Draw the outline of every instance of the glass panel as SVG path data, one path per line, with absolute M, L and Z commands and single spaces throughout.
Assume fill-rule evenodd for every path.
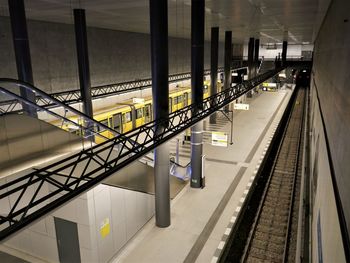
M 137 109 L 136 112 L 136 118 L 138 119 L 143 117 L 143 108 L 139 108 L 141 109 Z
M 123 115 L 123 123 L 126 123 L 131 121 L 131 112 L 125 112 L 127 113 L 123 113 L 122 117 Z
M 120 113 L 113 115 L 113 123 L 114 129 L 118 130 L 120 126 Z

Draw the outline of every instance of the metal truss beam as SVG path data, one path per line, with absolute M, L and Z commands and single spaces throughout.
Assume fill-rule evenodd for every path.
M 152 79 L 141 79 L 139 80 L 131 81 L 114 84 L 99 86 L 91 88 L 91 97 L 94 99 L 120 94 L 133 91 L 146 89 L 151 87 L 152 83 Z M 68 105 L 74 103 L 78 103 L 82 101 L 80 90 L 71 90 L 62 92 L 49 94 L 51 97 L 60 101 Z M 18 112 L 18 107 L 19 102 L 16 100 L 8 100 L 0 102 L 0 115 L 7 113 L 14 112 Z M 169 83 L 185 80 L 191 78 L 191 73 L 180 73 L 180 74 L 169 75 Z M 50 101 L 40 96 L 36 96 L 36 104 L 42 107 L 53 107 L 54 105 L 50 104 Z M 205 70 L 204 75 L 210 75 L 210 70 Z M 223 70 L 221 67 L 217 72 L 222 72 Z
M 0 237 L 1 241 L 38 219 L 100 183 L 105 179 L 166 141 L 170 139 L 244 94 L 259 84 L 277 74 L 282 68 L 275 70 L 269 71 L 243 83 L 204 99 L 199 106 L 193 104 L 172 113 L 166 118 L 151 122 L 93 147 L 85 150 L 52 164 L 29 173 L 18 178 L 8 177 L 0 187 L 0 204 L 8 203 L 12 204 L 7 210 L 3 208 L 0 217 Z M 163 130 L 158 131 L 159 123 L 169 123 Z

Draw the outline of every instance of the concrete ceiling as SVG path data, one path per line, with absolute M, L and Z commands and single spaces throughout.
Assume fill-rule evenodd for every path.
M 220 27 L 220 38 L 223 39 L 223 30 L 233 30 L 233 43 L 246 43 L 249 37 L 259 37 L 262 43 L 277 43 L 287 39 L 289 43 L 313 43 L 331 0 L 206 0 L 206 21 L 205 29 L 206 39 L 210 39 L 210 28 L 215 25 Z M 86 8 L 87 24 L 91 26 L 125 31 L 149 33 L 149 0 L 48 0 L 24 0 L 28 19 L 66 23 L 73 24 L 72 8 Z M 190 38 L 190 28 L 191 0 L 168 0 L 169 12 L 169 35 L 175 37 Z M 8 15 L 7 0 L 0 0 L 0 15 Z

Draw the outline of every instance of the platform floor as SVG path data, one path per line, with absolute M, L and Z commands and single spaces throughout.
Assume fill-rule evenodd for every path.
M 205 167 L 206 185 L 205 189 L 191 189 L 188 183 L 171 203 L 171 226 L 163 229 L 156 227 L 154 218 L 147 223 L 111 262 L 215 262 L 218 257 L 246 195 L 263 156 L 291 95 L 291 89 L 282 89 L 277 92 L 266 92 L 254 95 L 252 99 L 246 100 L 250 105 L 249 111 L 236 111 L 233 120 L 234 127 L 233 138 L 233 144 L 226 147 L 216 147 L 209 144 L 210 139 L 209 135 L 205 135 L 204 153 L 206 157 Z M 210 131 L 225 131 L 229 132 L 231 124 L 219 112 L 217 125 L 210 125 L 208 118 L 204 124 L 204 129 Z M 189 162 L 190 150 L 190 144 L 183 144 L 180 149 L 180 161 L 184 163 Z M 176 138 L 170 142 L 171 152 L 175 152 Z

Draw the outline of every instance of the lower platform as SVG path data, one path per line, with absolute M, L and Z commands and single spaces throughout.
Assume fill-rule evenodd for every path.
M 283 88 L 276 92 L 266 92 L 255 95 L 245 102 L 250 104 L 249 111 L 235 111 L 233 121 L 233 144 L 226 147 L 220 147 L 209 145 L 210 137 L 205 135 L 203 151 L 206 157 L 205 166 L 206 187 L 202 189 L 191 189 L 188 183 L 172 201 L 171 206 L 171 226 L 163 229 L 156 227 L 154 217 L 143 227 L 111 262 L 216 262 L 222 248 L 247 193 L 253 177 L 257 170 L 263 156 L 291 95 L 291 90 Z M 204 128 L 209 131 L 220 131 L 229 132 L 231 124 L 221 113 L 217 113 L 217 124 L 209 124 L 209 119 L 205 120 Z M 183 144 L 180 150 L 180 161 L 186 164 L 190 159 L 190 144 Z M 175 139 L 169 143 L 174 153 Z
M 125 168 L 119 171 L 104 181 L 103 183 L 108 185 L 127 189 L 141 192 L 149 194 L 155 194 L 154 183 L 154 168 L 143 163 L 139 161 L 136 161 L 129 165 Z M 187 183 L 187 182 L 179 179 L 175 177 L 171 176 L 170 179 L 170 198 L 174 199 Z

